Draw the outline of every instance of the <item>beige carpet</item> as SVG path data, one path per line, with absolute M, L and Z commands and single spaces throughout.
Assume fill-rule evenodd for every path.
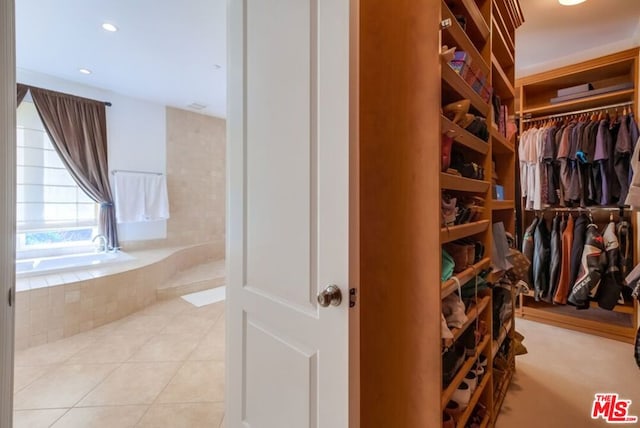
M 517 318 L 516 322 L 517 330 L 525 336 L 524 344 L 528 349 L 528 354 L 516 358 L 517 370 L 496 424 L 496 428 L 572 428 L 618 426 L 640 426 L 640 424 L 607 424 L 603 419 L 591 420 L 591 410 L 595 393 L 618 393 L 621 399 L 633 400 L 629 414 L 640 417 L 640 370 L 635 363 L 632 345 Z

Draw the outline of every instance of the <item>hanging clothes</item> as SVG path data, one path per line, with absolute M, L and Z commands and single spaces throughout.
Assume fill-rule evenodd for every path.
M 619 299 L 622 291 L 622 277 L 619 266 L 619 243 L 616 234 L 616 229 L 614 221 L 610 221 L 603 234 L 604 245 L 606 253 L 607 265 L 606 271 L 602 280 L 599 292 L 596 298 L 599 306 L 604 309 L 613 310 Z
M 582 259 L 582 254 L 584 249 L 585 235 L 587 227 L 590 221 L 586 214 L 581 214 L 576 220 L 574 225 L 573 242 L 571 253 L 571 259 L 570 266 L 571 266 L 569 282 L 569 287 L 573 287 L 578 276 Z
M 599 233 L 595 224 L 589 224 L 586 230 L 584 242 L 584 248 L 581 257 L 579 274 L 568 298 L 568 302 L 580 309 L 587 309 L 589 306 L 590 299 L 596 295 L 601 281 L 601 278 L 606 266 L 606 260 L 603 237 Z
M 539 220 L 538 217 L 535 217 L 530 225 L 526 230 L 523 239 L 522 248 L 522 252 L 529 262 L 532 263 L 534 255 L 534 234 Z M 530 265 L 529 271 L 527 276 L 527 280 L 531 285 L 533 282 L 533 271 Z
M 533 271 L 534 297 L 537 302 L 548 292 L 549 284 L 550 250 L 550 234 L 547 228 L 545 218 L 541 218 L 538 222 L 535 231 L 534 238 Z
M 562 260 L 561 243 L 562 226 L 566 224 L 564 218 L 557 215 L 553 218 L 550 242 L 550 249 L 549 288 L 547 293 L 542 298 L 547 302 L 552 303 L 558 285 Z
M 574 221 L 573 217 L 569 213 L 562 236 L 560 270 L 558 282 L 553 298 L 553 303 L 566 305 L 569 292 L 569 288 L 571 284 L 570 278 L 571 264 L 571 254 L 573 243 Z

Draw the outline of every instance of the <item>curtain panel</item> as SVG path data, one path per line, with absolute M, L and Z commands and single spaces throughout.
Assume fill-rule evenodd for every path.
M 17 105 L 15 106 L 19 106 L 28 92 L 29 88 L 28 86 L 18 83 L 17 86 Z
M 106 112 L 105 103 L 38 88 L 30 87 L 30 91 L 36 108 L 52 141 L 54 147 L 60 156 L 64 164 L 76 182 L 95 202 L 100 204 L 99 230 L 107 239 L 109 248 L 114 249 L 119 248 L 113 199 L 108 177 L 109 173 L 107 151 Z

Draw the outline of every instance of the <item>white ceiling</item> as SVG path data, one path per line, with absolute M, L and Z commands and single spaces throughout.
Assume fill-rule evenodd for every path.
M 109 90 L 126 95 L 184 109 L 193 102 L 208 106 L 199 113 L 222 117 L 226 116 L 226 0 L 16 0 L 16 20 L 17 62 L 18 67 Z M 103 22 L 114 23 L 120 30 L 110 34 L 100 27 Z M 93 74 L 85 75 L 78 73 L 78 68 L 89 68 Z
M 185 109 L 193 102 L 207 106 L 201 113 L 222 117 L 226 117 L 226 0 L 60 0 L 54 1 L 32 0 L 16 0 L 17 58 L 18 67 L 51 75 L 131 96 Z M 516 75 L 522 76 L 640 45 L 640 0 L 588 0 L 581 5 L 570 7 L 560 6 L 556 0 L 520 0 L 526 22 L 517 30 Z M 117 33 L 107 33 L 99 27 L 104 22 L 110 22 L 120 27 Z M 77 70 L 83 67 L 91 69 L 92 75 L 82 75 Z
M 640 0 L 589 0 L 579 5 L 569 7 L 560 5 L 557 0 L 519 0 L 526 22 L 516 31 L 516 76 L 523 76 L 593 58 L 640 45 Z

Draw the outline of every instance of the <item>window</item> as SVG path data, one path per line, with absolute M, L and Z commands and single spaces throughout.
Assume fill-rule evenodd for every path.
M 34 104 L 24 100 L 17 110 L 17 249 L 19 258 L 43 256 L 83 250 L 79 247 L 90 245 L 97 225 L 97 204 L 80 189 L 64 166 L 45 131 Z

